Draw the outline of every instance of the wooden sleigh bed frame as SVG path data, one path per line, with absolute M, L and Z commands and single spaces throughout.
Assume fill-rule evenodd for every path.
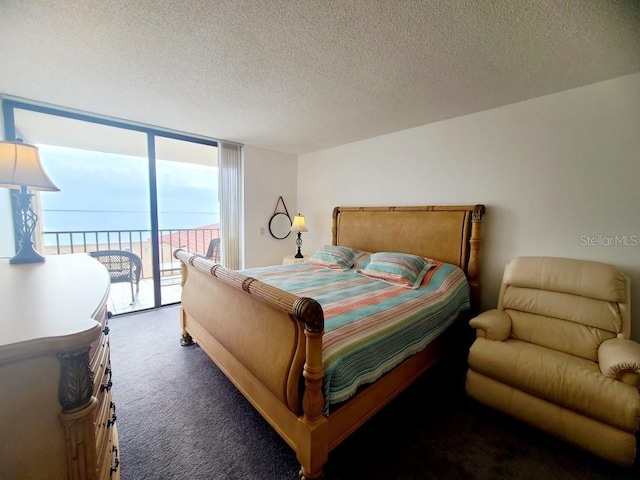
M 332 407 L 329 415 L 324 415 L 322 345 L 324 318 L 321 306 L 313 299 L 299 297 L 185 251 L 177 250 L 173 255 L 182 262 L 182 302 L 180 312 L 182 331 L 181 345 L 198 344 L 293 449 L 301 465 L 300 476 L 304 479 L 320 478 L 329 452 L 451 350 L 457 348 L 466 339 L 452 333 L 453 325 L 424 349 L 411 357 L 373 383 L 361 388 L 348 400 Z M 374 207 L 336 207 L 333 212 L 332 243 L 370 252 L 391 251 L 416 254 L 459 266 L 466 273 L 471 291 L 472 309 L 479 305 L 479 258 L 481 221 L 484 211 L 484 205 L 462 206 Z

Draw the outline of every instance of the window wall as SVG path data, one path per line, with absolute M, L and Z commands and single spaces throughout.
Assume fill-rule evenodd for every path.
M 138 258 L 142 272 L 139 282 L 131 281 L 112 283 L 109 309 L 116 315 L 176 303 L 180 298 L 180 270 L 172 254 L 178 247 L 205 255 L 212 240 L 219 237 L 217 141 L 88 115 L 4 99 L 3 104 L 5 135 L 8 140 L 18 139 L 39 147 L 42 164 L 48 175 L 59 188 L 60 192 L 38 192 L 33 199 L 39 218 L 35 241 L 38 250 L 45 255 L 73 254 L 99 251 L 128 252 L 122 256 Z M 110 257 L 108 268 L 117 269 L 114 258 Z

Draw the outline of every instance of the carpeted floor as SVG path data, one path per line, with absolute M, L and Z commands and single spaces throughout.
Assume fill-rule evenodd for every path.
M 205 480 L 229 479 L 296 480 L 299 466 L 294 453 L 233 386 L 199 347 L 179 347 L 178 307 L 168 307 L 157 311 L 112 318 L 110 322 L 114 391 L 120 440 L 122 480 L 165 479 Z M 332 452 L 325 468 L 325 480 L 365 479 L 398 480 L 431 479 L 448 480 L 551 479 L 628 480 L 640 478 L 640 468 L 620 469 L 465 398 L 460 389 L 446 383 L 446 376 L 437 371 L 420 380 Z

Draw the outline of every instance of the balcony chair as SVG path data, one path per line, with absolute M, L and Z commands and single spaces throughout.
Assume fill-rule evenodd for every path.
M 125 282 L 129 282 L 131 287 L 131 305 L 135 304 L 137 296 L 139 292 L 139 284 L 142 273 L 142 263 L 139 256 L 129 251 L 113 250 L 98 251 L 89 252 L 89 255 L 96 259 L 104 265 L 109 272 L 111 283 Z M 134 284 L 135 286 L 135 294 L 134 291 Z
M 220 238 L 214 238 L 210 241 L 205 257 L 208 259 L 210 259 L 216 263 L 220 263 Z
M 496 309 L 485 312 L 471 320 L 470 324 L 476 331 L 476 338 L 470 349 L 466 386 L 467 394 L 478 401 L 619 465 L 632 467 L 636 454 L 636 434 L 639 428 L 640 404 L 640 344 L 630 341 L 630 279 L 612 266 L 597 262 L 547 257 L 520 257 L 512 261 L 505 269 Z

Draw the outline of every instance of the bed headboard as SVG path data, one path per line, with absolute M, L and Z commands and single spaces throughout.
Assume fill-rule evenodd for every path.
M 485 209 L 484 205 L 468 205 L 464 206 L 335 207 L 333 213 L 332 243 L 371 252 L 388 251 L 411 253 L 457 265 L 465 271 L 472 291 L 472 298 L 476 307 L 479 305 L 479 257 L 481 222 Z

